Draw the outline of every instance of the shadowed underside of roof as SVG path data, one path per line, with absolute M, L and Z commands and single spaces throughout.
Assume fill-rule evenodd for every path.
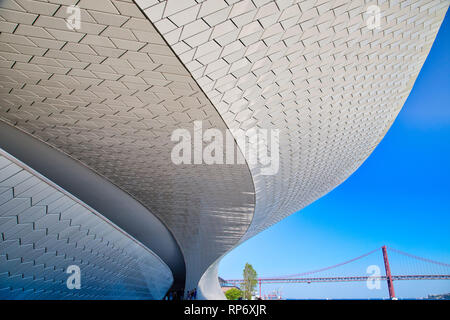
M 20 0 L 2 2 L 1 67 L 0 119 L 26 132 L 75 159 L 135 198 L 159 218 L 173 234 L 182 251 L 186 265 L 186 291 L 199 286 L 199 297 L 223 298 L 217 279 L 218 260 L 233 247 L 311 203 L 340 184 L 362 164 L 386 133 L 403 105 L 426 58 L 448 7 L 449 1 L 395 1 L 379 3 L 380 25 L 376 28 L 367 28 L 367 11 L 370 1 L 214 0 L 201 1 L 129 0 L 78 1 L 77 5 L 81 8 L 81 29 L 69 32 L 65 23 L 67 6 L 55 1 L 30 3 Z M 279 147 L 279 171 L 272 175 L 263 175 L 259 164 L 248 163 L 237 165 L 173 165 L 170 156 L 174 143 L 170 140 L 173 130 L 181 128 L 191 129 L 196 120 L 202 121 L 204 128 L 232 129 L 240 132 L 254 127 L 280 130 Z

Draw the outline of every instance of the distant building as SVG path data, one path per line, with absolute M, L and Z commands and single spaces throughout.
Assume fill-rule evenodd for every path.
M 222 278 L 220 277 L 218 277 L 220 286 L 222 290 L 223 294 L 224 293 L 233 288 L 240 290 L 241 289 L 237 286 L 228 282 Z
M 429 296 L 425 299 L 432 300 L 450 300 L 450 293 L 445 293 L 447 294 L 441 294 L 431 295 L 427 295 Z
M 282 300 L 282 296 L 280 291 L 277 290 L 267 294 L 262 297 L 264 301 L 265 300 Z

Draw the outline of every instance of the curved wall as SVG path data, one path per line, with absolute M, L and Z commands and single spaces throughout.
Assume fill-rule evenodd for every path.
M 175 165 L 171 160 L 171 151 L 175 143 L 170 140 L 174 129 L 184 128 L 192 132 L 194 121 L 202 121 L 203 129 L 214 128 L 225 130 L 226 126 L 215 109 L 183 66 L 151 24 L 132 1 L 80 1 L 78 5 L 81 11 L 81 29 L 74 31 L 68 30 L 65 22 L 68 6 L 57 1 L 35 3 L 36 7 L 23 8 L 15 1 L 9 0 L 1 3 L 0 17 L 16 28 L 7 29 L 0 35 L 2 64 L 0 68 L 0 119 L 67 155 L 133 197 L 161 220 L 174 236 L 182 252 L 186 268 L 186 291 L 197 286 L 198 280 L 211 263 L 230 249 L 242 237 L 251 221 L 254 207 L 254 187 L 247 165 Z M 117 217 L 119 226 L 139 224 L 129 212 L 124 211 Z M 144 229 L 139 229 L 139 236 L 145 235 Z
M 172 285 L 173 279 L 170 269 L 157 255 L 83 203 L 1 149 L 0 150 L 0 298 L 5 299 L 161 299 Z M 69 289 L 67 282 L 72 273 L 66 273 L 70 266 L 76 265 L 80 271 L 80 288 Z
M 448 1 L 380 2 L 380 26 L 368 29 L 367 8 L 372 3 L 364 1 L 336 1 L 208 0 L 204 1 L 124 0 L 80 1 L 82 28 L 75 32 L 67 30 L 65 23 L 67 6 L 52 1 L 25 8 L 10 0 L 0 14 L 10 27 L 2 33 L 0 118 L 72 157 L 134 197 L 159 218 L 173 234 L 181 249 L 186 265 L 186 291 L 199 286 L 199 296 L 205 298 L 223 298 L 216 282 L 218 261 L 229 250 L 290 214 L 301 209 L 333 189 L 353 173 L 370 154 L 390 127 L 408 95 L 427 55 L 448 7 Z M 234 129 L 238 133 L 254 127 L 280 130 L 278 171 L 272 175 L 264 175 L 260 164 L 249 161 L 240 165 L 174 165 L 170 157 L 173 146 L 171 135 L 175 129 L 185 128 L 191 131 L 195 120 L 202 120 L 203 128 Z
M 184 286 L 185 278 L 185 270 L 184 259 L 180 249 L 175 239 L 163 223 L 137 201 L 110 182 L 75 160 L 27 134 L 5 123 L 0 120 L 0 148 L 9 153 L 34 170 L 65 190 L 71 195 L 79 199 L 83 199 L 83 203 L 92 208 L 117 225 L 158 255 L 170 268 L 174 278 L 174 287 L 179 288 Z

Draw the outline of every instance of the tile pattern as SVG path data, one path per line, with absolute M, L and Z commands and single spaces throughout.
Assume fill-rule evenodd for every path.
M 2 71 L 0 117 L 53 145 L 93 168 L 140 200 L 161 218 L 175 234 L 186 257 L 188 273 L 187 289 L 195 285 L 205 267 L 240 241 L 247 239 L 327 193 L 353 173 L 370 154 L 389 128 L 402 106 L 427 55 L 449 4 L 448 0 L 376 1 L 382 12 L 380 29 L 370 30 L 366 27 L 366 9 L 373 1 L 213 0 L 135 0 L 153 24 L 149 23 L 130 1 L 77 1 L 82 10 L 83 30 L 68 33 L 61 21 L 65 16 L 65 6 L 51 0 L 27 9 L 24 0 L 10 0 L 0 14 Z M 280 172 L 273 176 L 261 176 L 259 166 L 250 166 L 251 178 L 245 166 L 192 166 L 172 167 L 167 156 L 171 148 L 169 136 L 172 129 L 186 126 L 199 119 L 206 120 L 206 127 L 245 129 L 255 126 L 280 129 Z M 154 28 L 159 31 L 176 55 L 171 52 Z
M 333 189 L 353 173 L 370 154 L 385 134 L 403 105 L 424 62 L 449 5 L 449 0 L 388 1 L 298 0 L 186 0 L 182 1 L 160 0 L 138 0 L 138 4 L 182 61 L 216 108 L 229 128 L 245 130 L 253 126 L 280 129 L 280 172 L 274 176 L 261 176 L 259 164 L 251 167 L 256 193 L 256 206 L 253 221 L 243 241 L 311 203 Z M 367 29 L 367 7 L 375 4 L 381 8 L 380 29 Z
M 148 249 L 77 200 L 70 197 L 62 190 L 54 186 L 0 149 L 0 299 L 115 299 L 119 298 L 134 299 L 161 299 L 173 282 L 172 274 L 167 265 Z M 81 289 L 68 290 L 66 283 L 69 276 L 66 272 L 69 265 L 78 265 L 81 271 Z
M 151 23 L 131 0 L 32 1 L 9 0 L 1 3 L 0 14 L 0 118 L 42 140 L 83 163 L 105 177 L 138 200 L 165 223 L 175 236 L 184 254 L 188 272 L 187 289 L 193 289 L 206 268 L 222 254 L 229 250 L 242 236 L 250 223 L 254 207 L 254 191 L 250 173 L 246 165 L 231 166 L 227 165 L 174 165 L 169 157 L 174 143 L 170 139 L 173 130 L 179 128 L 193 129 L 193 120 L 202 120 L 204 129 L 213 128 L 226 129 L 225 124 L 183 65 L 168 47 Z M 81 30 L 70 31 L 65 24 L 67 6 L 75 2 L 81 9 Z

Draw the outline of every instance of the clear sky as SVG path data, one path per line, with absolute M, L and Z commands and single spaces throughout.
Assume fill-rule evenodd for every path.
M 360 255 L 384 244 L 413 254 L 440 261 L 450 263 L 450 66 L 450 20 L 448 12 L 430 53 L 401 112 L 384 138 L 372 154 L 354 174 L 336 189 L 306 208 L 292 215 L 241 245 L 225 257 L 220 265 L 219 275 L 225 279 L 242 278 L 242 272 L 245 262 L 251 263 L 260 276 L 273 276 L 297 273 L 328 266 Z M 263 286 L 263 293 L 275 289 L 281 289 L 283 296 L 293 298 L 351 298 L 386 297 L 387 291 L 384 283 L 380 290 L 367 290 L 365 283 L 345 284 L 307 284 L 269 285 Z M 407 281 L 394 283 L 398 297 L 418 297 L 433 293 L 450 292 L 450 281 Z M 362 262 L 354 266 L 364 275 L 367 262 Z M 383 265 L 379 259 L 375 264 Z

